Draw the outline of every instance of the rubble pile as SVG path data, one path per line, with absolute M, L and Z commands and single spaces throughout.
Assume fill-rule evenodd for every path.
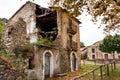
M 25 80 L 24 75 L 19 72 L 13 68 L 11 64 L 5 60 L 0 56 L 0 80 Z

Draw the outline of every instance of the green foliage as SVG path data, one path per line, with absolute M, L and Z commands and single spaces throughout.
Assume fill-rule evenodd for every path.
M 2 20 L 0 18 L 0 50 L 4 49 L 5 46 L 3 42 L 4 42 L 2 38 L 1 39 L 2 35 L 4 29 Z
M 86 47 L 85 46 L 83 42 L 80 42 L 80 48 Z
M 85 10 L 86 11 L 93 17 L 93 21 L 96 22 L 98 20 L 100 20 L 100 19 L 96 19 L 101 16 L 101 21 L 104 25 L 105 23 L 104 29 L 107 33 L 108 32 L 111 30 L 117 30 L 119 31 L 120 15 L 120 0 L 51 0 L 49 4 L 51 5 L 49 6 L 56 6 L 61 7 L 67 10 L 75 16 L 79 16 L 81 13 L 81 12 Z
M 11 57 L 9 53 L 5 50 L 0 50 L 0 56 L 2 56 L 8 59 L 11 59 Z
M 11 62 L 11 65 L 15 67 L 15 68 L 21 72 L 25 71 L 24 70 L 23 66 L 24 64 L 25 58 L 24 58 L 21 56 L 17 57 L 13 55 L 12 55 L 8 52 L 5 50 L 0 50 L 0 56 Z
M 86 64 L 87 65 L 82 65 L 81 68 L 86 71 L 89 71 L 94 69 L 95 68 L 99 67 L 99 65 Z
M 18 70 L 21 72 L 25 71 L 23 69 L 24 61 L 26 60 L 22 57 L 20 55 L 18 59 L 18 57 L 14 57 L 14 59 L 12 58 L 14 64 L 13 64 L 16 68 Z
M 35 42 L 34 45 L 37 47 L 38 51 L 41 47 L 41 45 L 44 46 L 42 45 L 47 46 L 48 46 L 52 44 L 53 38 L 52 36 L 45 38 L 39 38 L 36 44 Z
M 101 21 L 104 25 L 105 23 L 104 30 L 107 32 L 112 31 L 110 30 L 115 31 L 119 31 L 120 15 L 120 0 L 50 0 L 49 5 L 51 7 L 61 7 L 67 10 L 73 15 L 75 16 L 75 17 L 80 15 L 82 12 L 83 11 L 85 10 L 86 11 L 93 17 L 93 21 L 96 22 L 98 20 L 100 20 L 100 19 L 97 19 L 99 16 L 100 18 L 101 16 Z
M 0 21 L 0 37 L 4 29 L 3 24 L 1 18 Z
M 29 57 L 30 53 L 34 53 L 34 46 L 31 44 L 24 44 L 26 45 L 18 46 L 12 51 L 15 53 L 16 57 L 19 57 L 20 54 L 23 58 L 25 58 Z
M 120 52 L 120 35 L 117 35 L 117 34 L 113 36 L 110 35 L 105 37 L 102 44 L 100 44 L 99 49 L 104 52 L 109 52 L 107 53 L 116 52 L 114 51 Z
M 82 5 L 81 1 L 75 0 L 51 0 L 49 3 L 49 4 L 51 7 L 58 6 L 56 7 L 61 7 L 69 11 L 72 15 L 77 16 L 79 16 L 81 13 L 81 5 Z
M 106 76 L 105 75 L 104 80 L 120 80 L 120 79 L 119 75 L 120 76 L 119 72 L 120 74 L 120 69 L 118 68 L 114 70 L 113 69 L 113 73 L 111 70 L 110 75 L 111 76 Z M 118 66 L 119 66 L 119 65 L 118 64 Z

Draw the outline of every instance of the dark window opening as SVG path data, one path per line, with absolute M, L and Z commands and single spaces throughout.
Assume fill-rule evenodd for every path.
M 92 48 L 92 53 L 95 53 L 95 49 Z
M 57 36 L 58 32 L 57 27 L 57 15 L 56 11 L 52 11 L 48 9 L 44 8 L 43 8 L 36 6 L 36 26 L 38 29 L 38 36 L 42 37 L 43 38 L 51 37 L 52 35 L 53 39 L 54 40 L 55 40 Z
M 14 28 L 10 28 L 8 31 L 8 36 L 9 38 L 12 34 L 12 30 L 13 32 Z
M 72 65 L 74 72 L 76 69 L 76 64 L 77 66 L 76 61 L 76 57 L 74 53 L 72 56 Z
M 33 69 L 34 68 L 33 59 L 35 58 L 31 57 L 30 57 L 28 61 L 29 65 L 28 63 L 28 69 Z
M 72 36 L 70 34 L 69 38 L 70 42 L 70 46 L 69 44 L 70 48 L 72 48 Z
M 11 35 L 12 32 L 10 31 L 8 31 L 8 35 Z

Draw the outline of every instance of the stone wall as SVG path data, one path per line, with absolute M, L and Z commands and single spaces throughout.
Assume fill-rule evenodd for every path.
M 77 19 L 71 16 L 66 10 L 59 8 L 55 9 L 57 10 L 57 17 L 58 31 L 58 36 L 60 41 L 59 45 L 60 44 L 62 45 L 59 47 L 63 48 L 63 50 L 67 51 L 69 46 L 71 45 L 68 44 L 68 40 L 70 40 L 69 36 L 72 36 L 72 41 L 75 43 L 77 43 L 76 47 L 77 45 L 76 49 L 77 48 L 75 51 L 77 55 L 78 65 L 79 68 L 81 64 L 81 62 L 80 64 L 81 60 L 80 57 L 81 59 L 80 54 L 80 40 L 79 27 L 79 23 L 81 22 L 77 21 Z M 67 29 L 71 26 L 73 29 L 75 27 L 77 30 L 76 29 L 74 34 L 70 33 L 69 34 L 69 29 Z M 69 23 L 69 21 L 71 18 L 72 24 Z M 70 55 L 66 54 L 68 52 L 64 52 L 66 53 L 62 53 L 69 56 Z M 67 60 L 67 59 L 68 58 L 64 59 Z M 72 45 L 73 47 L 73 44 Z
M 14 69 L 14 67 L 12 67 L 11 63 L 9 63 L 0 56 L 0 80 L 26 80 L 23 74 Z
M 12 52 L 14 48 L 18 47 L 19 46 L 23 45 L 29 42 L 29 38 L 26 34 L 26 24 L 23 20 L 22 18 L 19 18 L 17 22 L 13 25 L 9 24 L 11 25 L 7 24 L 9 25 L 5 27 L 5 31 L 3 35 L 4 42 L 8 49 L 9 50 Z

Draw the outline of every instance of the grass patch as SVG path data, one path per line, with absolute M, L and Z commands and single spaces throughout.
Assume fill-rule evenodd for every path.
M 84 65 L 82 65 L 81 68 L 82 69 L 85 71 L 89 71 L 94 69 L 100 66 L 98 65 L 86 64 Z
M 99 65 L 87 64 L 81 66 L 81 70 L 83 70 L 85 72 L 91 71 L 92 70 L 98 67 L 99 67 Z M 84 80 L 89 79 L 87 80 L 92 79 L 92 73 L 89 74 L 85 75 L 85 77 L 80 78 L 80 80 Z M 97 76 L 99 74 L 99 70 L 96 70 L 95 72 L 95 76 Z
M 105 76 L 104 80 L 120 80 L 120 69 L 118 67 L 117 69 L 112 72 L 111 70 L 110 75 L 111 76 Z
M 111 75 L 107 76 L 107 72 L 105 71 L 107 71 L 105 66 L 101 69 L 103 69 L 103 73 L 105 73 L 104 77 L 103 75 L 103 80 L 120 80 L 120 68 L 117 68 L 115 71 L 114 69 L 112 73 L 111 66 L 110 64 L 109 67 L 110 73 L 109 74 Z M 86 64 L 87 65 L 82 65 L 81 68 L 82 70 L 86 71 L 86 72 L 94 69 L 100 66 L 98 65 Z M 100 80 L 100 75 L 99 77 L 100 69 L 99 69 L 95 71 L 95 80 Z M 84 77 L 79 80 L 93 79 L 92 78 L 92 74 L 89 74 Z

